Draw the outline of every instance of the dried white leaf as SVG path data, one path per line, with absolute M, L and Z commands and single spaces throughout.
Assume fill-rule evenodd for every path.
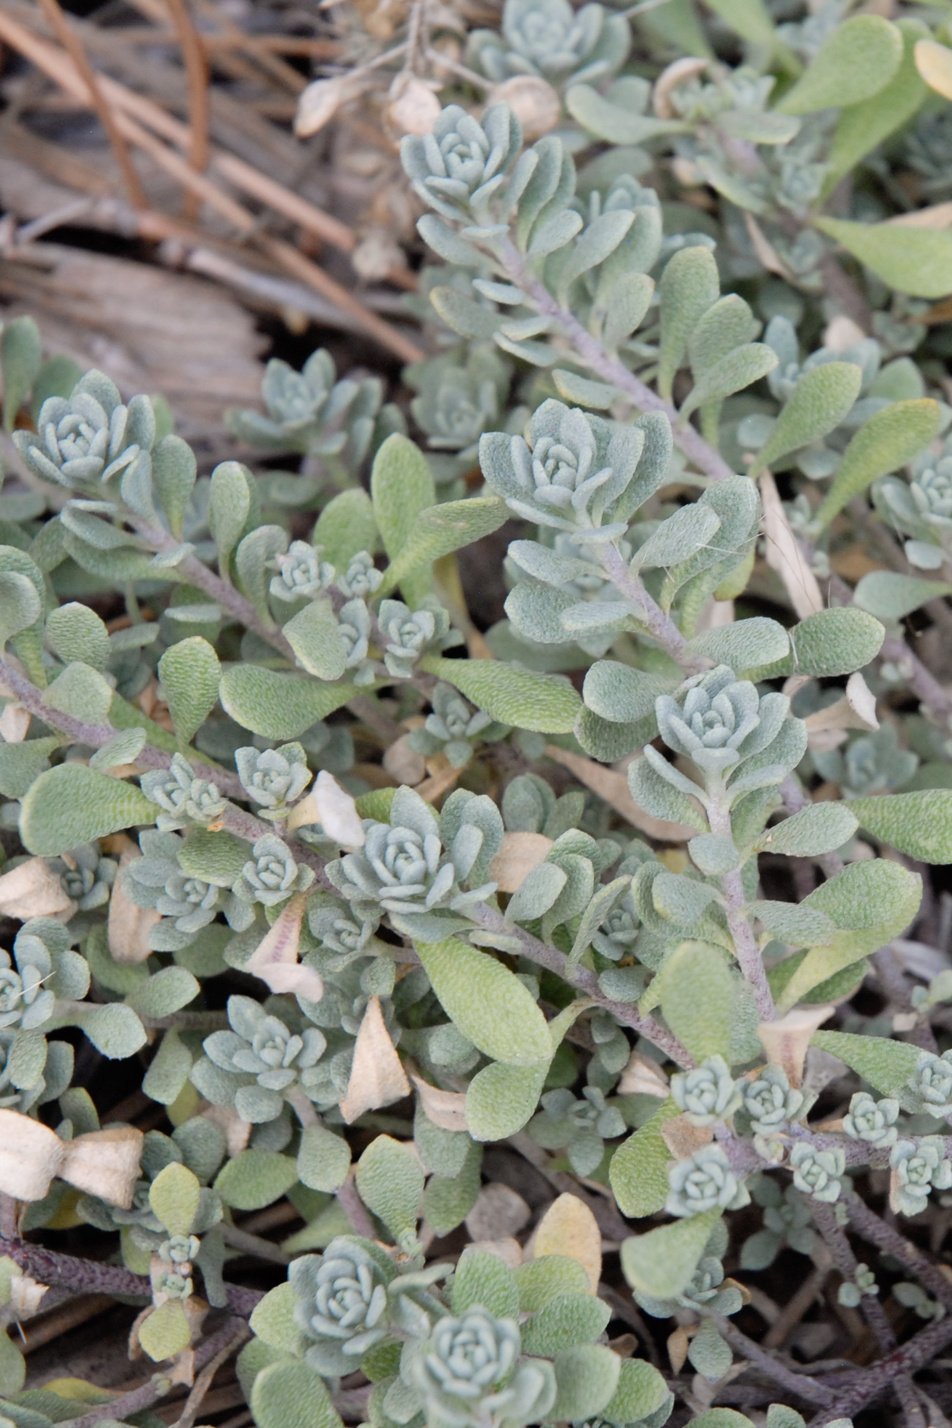
M 144 908 L 135 903 L 125 890 L 124 869 L 141 855 L 136 851 L 127 850 L 120 858 L 119 869 L 110 898 L 107 921 L 107 941 L 110 954 L 117 963 L 132 964 L 145 962 L 151 954 L 150 933 L 162 916 L 154 909 Z
M 50 1287 L 40 1283 L 23 1271 L 19 1270 L 11 1276 L 9 1310 L 13 1318 L 18 1322 L 26 1321 L 40 1311 L 43 1298 Z
M 24 741 L 28 732 L 32 716 L 25 708 L 14 702 L 7 704 L 0 715 L 0 739 L 6 743 L 20 743 Z
M 701 75 L 707 69 L 709 60 L 699 57 L 685 56 L 671 63 L 662 71 L 654 85 L 652 93 L 652 107 L 656 116 L 663 119 L 678 119 L 679 115 L 672 102 L 672 97 L 675 91 L 680 85 Z
M 140 1130 L 131 1126 L 118 1126 L 82 1135 L 71 1141 L 63 1142 L 63 1154 L 58 1176 L 77 1188 L 124 1209 L 130 1209 L 139 1173 L 144 1136 Z
M 802 1081 L 804 1064 L 813 1034 L 832 1014 L 836 1008 L 832 1005 L 796 1007 L 778 1020 L 758 1025 L 757 1033 L 766 1053 L 769 1064 L 782 1068 L 792 1087 L 799 1087 Z
M 577 779 L 606 802 L 635 828 L 653 840 L 680 843 L 694 836 L 696 829 L 682 824 L 656 818 L 638 807 L 631 795 L 626 771 L 633 755 L 617 768 L 609 768 L 573 751 L 550 745 L 545 748 L 546 756 L 570 770 Z
M 528 75 L 516 75 L 495 86 L 490 93 L 490 103 L 505 103 L 516 115 L 527 140 L 534 140 L 549 132 L 557 126 L 561 118 L 561 102 L 557 92 L 544 78 Z
M 20 1200 L 33 1201 L 40 1200 L 46 1195 L 62 1161 L 62 1143 L 55 1132 L 23 1113 L 4 1108 L 0 1110 L 0 1192 Z
M 668 1080 L 660 1066 L 649 1057 L 635 1051 L 631 1055 L 622 1073 L 617 1089 L 619 1094 L 646 1094 L 665 1101 L 670 1093 Z
M 489 878 L 497 884 L 499 892 L 511 893 L 517 891 L 530 873 L 544 862 L 553 845 L 553 840 L 540 834 L 528 831 L 518 831 L 505 834 L 499 849 L 490 865 Z
M 25 920 L 30 917 L 47 916 L 66 920 L 76 909 L 76 905 L 65 892 L 60 878 L 43 858 L 35 857 L 26 860 L 10 871 L 0 876 L 0 915 Z
M 397 75 L 390 88 L 385 114 L 389 126 L 399 135 L 423 135 L 429 133 L 441 112 L 440 100 L 429 83 L 412 73 L 405 71 Z
M 468 1131 L 465 1109 L 466 1097 L 464 1093 L 448 1091 L 432 1086 L 417 1075 L 413 1074 L 410 1079 L 418 1095 L 423 1112 L 432 1123 L 442 1129 L 453 1132 L 464 1132 Z
M 760 477 L 767 564 L 779 575 L 799 619 L 803 619 L 823 609 L 824 604 L 819 585 L 802 552 L 785 512 L 772 473 L 766 472 Z
M 369 1001 L 356 1039 L 351 1073 L 346 1092 L 340 1104 L 341 1115 L 349 1125 L 367 1111 L 383 1107 L 401 1099 L 410 1093 L 410 1085 L 385 1023 L 379 998 L 373 996 Z
M 221 1130 L 224 1136 L 229 1157 L 234 1157 L 248 1146 L 252 1129 L 251 1124 L 245 1120 L 231 1107 L 208 1105 L 203 1106 L 199 1114 Z
M 293 808 L 287 822 L 290 832 L 308 824 L 319 824 L 328 837 L 340 846 L 351 849 L 363 846 L 365 839 L 362 823 L 352 796 L 346 792 L 329 772 L 321 770 L 318 775 L 313 790 Z
M 316 969 L 299 963 L 302 924 L 307 901 L 303 893 L 292 897 L 281 911 L 273 924 L 246 964 L 244 970 L 258 977 L 275 993 L 285 993 L 303 997 L 310 1001 L 320 1001 L 324 992 L 323 981 Z
M 299 138 L 306 138 L 316 133 L 332 119 L 341 105 L 355 97 L 362 87 L 349 75 L 341 75 L 329 78 L 315 80 L 300 93 L 294 123 L 294 133 Z
M 679 1115 L 665 1121 L 661 1128 L 661 1135 L 668 1148 L 677 1159 L 687 1158 L 713 1140 L 713 1129 L 709 1126 L 699 1126 L 691 1123 L 687 1116 Z
M 880 725 L 876 712 L 875 697 L 861 673 L 856 672 L 849 677 L 844 695 L 832 704 L 807 716 L 805 720 L 808 732 L 809 744 L 812 749 L 824 751 L 836 747 L 847 739 L 847 731 L 857 729 L 867 731 L 878 729 Z

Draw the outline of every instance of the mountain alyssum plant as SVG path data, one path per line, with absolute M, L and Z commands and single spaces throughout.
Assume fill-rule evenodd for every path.
M 952 460 L 936 299 L 952 291 L 952 241 L 940 224 L 949 179 L 928 158 L 952 92 L 950 36 L 925 4 L 900 18 L 745 1 L 622 12 L 560 0 L 506 0 L 499 29 L 475 30 L 433 130 L 404 138 L 401 157 L 433 263 L 420 277 L 431 355 L 406 372 L 411 400 L 386 404 L 382 378 L 339 375 L 329 352 L 267 366 L 261 411 L 229 414 L 237 455 L 298 458 L 300 474 L 227 459 L 202 472 L 163 402 L 50 358 L 28 317 L 0 333 L 8 476 L 0 498 L 0 820 L 5 834 L 0 903 L 10 933 L 0 956 L 0 1281 L 7 1326 L 37 1311 L 46 1285 L 138 1303 L 129 1345 L 158 1368 L 116 1401 L 70 1379 L 30 1389 L 14 1336 L 0 1336 L 0 1413 L 18 1428 L 138 1421 L 171 1387 L 232 1355 L 257 1428 L 365 1423 L 375 1428 L 752 1428 L 845 1428 L 866 1408 L 917 1428 L 945 1401 L 929 1365 L 952 1343 L 952 1287 L 934 1250 L 952 1186 L 952 1062 L 946 908 L 928 865 L 952 862 L 951 699 L 940 658 L 952 591 Z M 773 1275 L 806 1277 L 830 1322 L 780 1355 L 757 1338 Z M 77 1057 L 113 1060 L 152 1104 L 145 1134 L 78 1082 Z M 57 1236 L 85 1224 L 111 1236 L 112 1262 L 63 1255 Z M 278 1248 L 241 1221 L 271 1206 L 296 1226 Z M 841 1306 L 862 1331 L 862 1368 L 845 1360 Z M 270 1268 L 268 1291 L 238 1283 L 237 1255 Z

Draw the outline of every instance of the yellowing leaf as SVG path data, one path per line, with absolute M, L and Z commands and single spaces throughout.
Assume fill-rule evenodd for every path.
M 533 1240 L 533 1258 L 538 1259 L 548 1255 L 559 1255 L 573 1259 L 585 1268 L 592 1294 L 597 1292 L 602 1263 L 601 1234 L 591 1209 L 579 1197 L 569 1194 L 562 1194 L 553 1202 L 540 1221 Z
M 952 49 L 931 39 L 921 39 L 915 44 L 914 53 L 916 67 L 923 80 L 936 92 L 946 99 L 952 101 Z

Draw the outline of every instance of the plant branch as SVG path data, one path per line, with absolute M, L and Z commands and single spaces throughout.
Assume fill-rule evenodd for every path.
M 152 1301 L 152 1287 L 148 1277 L 138 1275 L 122 1267 L 76 1257 L 19 1239 L 13 1239 L 0 1236 L 0 1253 L 10 1258 L 38 1282 L 68 1290 L 74 1294 L 106 1294 L 114 1297 Z M 262 1297 L 264 1292 L 241 1286 L 226 1285 L 227 1307 L 236 1315 L 247 1319 Z
M 694 674 L 710 667 L 711 661 L 690 651 L 687 642 L 671 616 L 665 613 L 631 570 L 616 546 L 609 544 L 600 549 L 602 566 L 609 579 L 632 609 L 636 618 L 646 626 L 650 634 L 672 659 L 688 673 Z
M 662 398 L 625 366 L 618 358 L 611 355 L 574 315 L 561 306 L 540 280 L 536 279 L 511 239 L 505 237 L 495 248 L 502 267 L 509 279 L 526 294 L 539 313 L 552 318 L 570 345 L 572 353 L 583 360 L 594 373 L 629 396 L 640 410 L 661 412 L 670 419 L 676 444 L 698 471 L 714 480 L 728 479 L 736 474 L 722 457 L 689 423 L 682 420 L 676 408 Z
M 597 975 L 589 969 L 570 961 L 568 957 L 556 948 L 506 920 L 504 916 L 484 903 L 473 908 L 472 915 L 476 923 L 485 930 L 519 940 L 521 955 L 554 973 L 601 1009 L 609 1012 L 621 1025 L 626 1026 L 653 1043 L 682 1069 L 690 1069 L 696 1064 L 691 1055 L 679 1040 L 653 1017 L 640 1015 L 634 1006 L 609 998 L 601 991 Z

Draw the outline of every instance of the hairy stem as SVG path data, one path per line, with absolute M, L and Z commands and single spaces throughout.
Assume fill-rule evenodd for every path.
M 79 1258 L 22 1240 L 2 1237 L 0 1241 L 0 1254 L 9 1257 L 38 1282 L 68 1290 L 74 1294 L 106 1294 L 114 1297 L 152 1301 L 152 1287 L 148 1277 L 138 1275 L 122 1267 Z M 263 1292 L 229 1284 L 226 1288 L 228 1309 L 246 1319 L 263 1296 Z
M 472 914 L 475 922 L 485 930 L 517 938 L 521 954 L 538 965 L 550 970 L 600 1008 L 607 1011 L 622 1025 L 630 1028 L 650 1041 L 683 1069 L 691 1069 L 695 1064 L 694 1059 L 680 1041 L 653 1017 L 640 1015 L 634 1006 L 608 998 L 600 989 L 597 975 L 589 969 L 571 962 L 561 951 L 506 920 L 504 916 L 484 903 L 475 907 Z
M 650 634 L 672 659 L 688 673 L 694 674 L 710 667 L 711 661 L 690 651 L 683 635 L 672 618 L 664 612 L 630 568 L 616 546 L 610 544 L 601 548 L 600 556 L 603 568 L 611 582 L 631 607 L 636 618 L 646 626 Z
M 777 1012 L 760 949 L 746 910 L 747 899 L 740 869 L 733 869 L 720 879 L 728 928 L 732 939 L 738 964 L 753 992 L 758 1012 L 763 1022 L 776 1020 Z M 730 813 L 726 803 L 713 798 L 708 803 L 707 809 L 712 833 L 730 838 L 732 833 Z

